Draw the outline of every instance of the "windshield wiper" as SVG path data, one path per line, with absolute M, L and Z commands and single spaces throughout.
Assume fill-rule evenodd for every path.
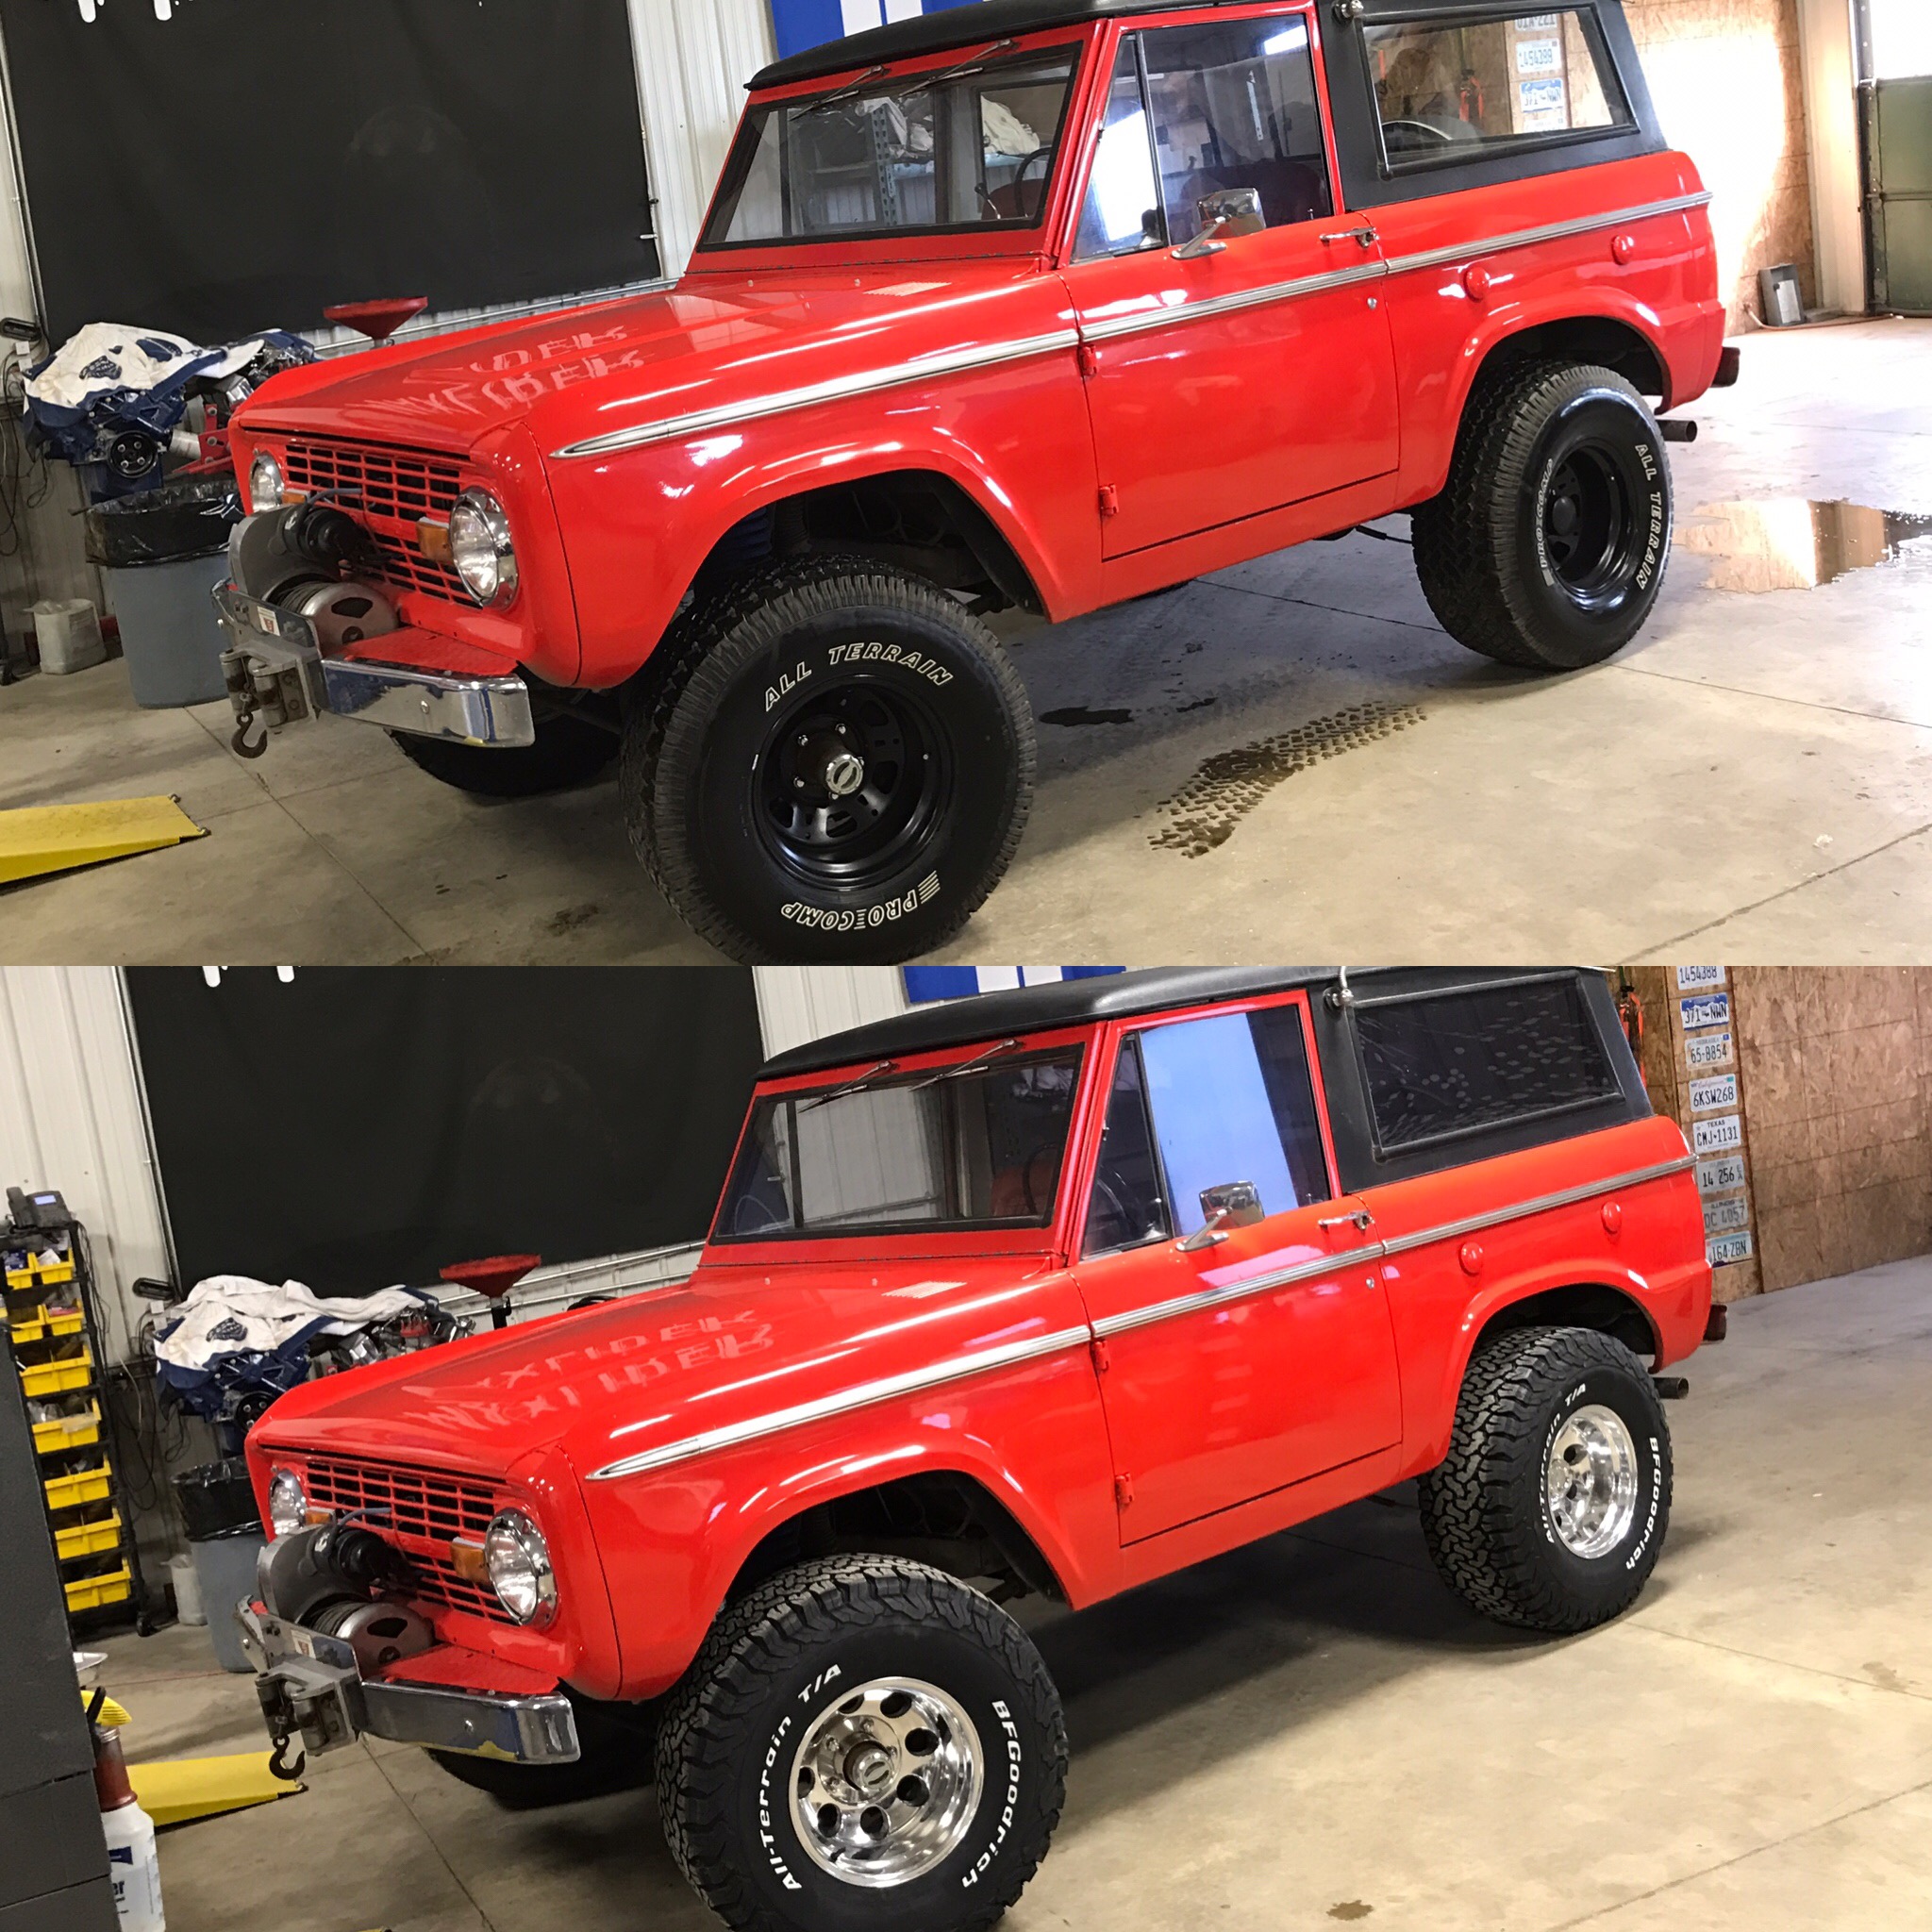
M 887 1059 L 874 1064 L 850 1081 L 813 1096 L 800 1105 L 797 1110 L 802 1113 L 838 1099 L 863 1091 L 884 1075 L 897 1070 L 896 1060 Z
M 1021 1043 L 1017 1039 L 1008 1039 L 990 1048 L 973 1060 L 943 1069 L 923 1080 L 911 1084 L 907 1091 L 917 1091 L 944 1081 L 964 1077 L 982 1070 L 994 1059 L 1018 1048 Z
M 891 87 L 872 91 L 870 83 L 890 71 L 886 65 L 875 65 L 852 83 L 817 99 L 803 111 L 812 115 L 871 91 L 879 98 L 890 99 L 975 73 L 991 57 L 1016 47 L 1017 42 L 1009 37 L 991 44 L 961 62 L 938 71 L 906 75 Z

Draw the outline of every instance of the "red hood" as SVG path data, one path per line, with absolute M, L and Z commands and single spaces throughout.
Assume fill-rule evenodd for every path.
M 545 452 L 644 420 L 722 407 L 993 337 L 1051 327 L 1060 296 L 1057 281 L 1008 260 L 908 264 L 856 273 L 781 271 L 752 277 L 693 276 L 674 289 L 325 361 L 275 377 L 246 406 L 239 420 L 244 434 L 296 429 L 468 452 L 491 432 L 526 421 Z M 1007 311 L 1016 302 L 1034 319 L 1017 325 Z
M 306 1385 L 281 1399 L 257 1430 L 253 1446 L 369 1457 L 503 1474 L 533 1452 L 561 1445 L 580 1475 L 623 1457 L 965 1354 L 1053 1332 L 1067 1324 L 1067 1279 L 1037 1256 L 758 1268 L 706 1265 L 684 1286 L 475 1338 L 431 1353 Z

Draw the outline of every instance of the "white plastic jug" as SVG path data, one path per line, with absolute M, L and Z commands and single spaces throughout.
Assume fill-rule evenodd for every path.
M 169 1559 L 168 1570 L 175 1595 L 177 1620 L 183 1625 L 204 1625 L 206 1621 L 195 1567 L 192 1555 L 179 1555 Z
M 102 1814 L 120 1932 L 165 1932 L 155 1826 L 138 1804 L 131 1802 Z
M 105 662 L 106 648 L 95 606 L 87 599 L 44 600 L 31 607 L 42 671 L 51 675 L 69 675 Z

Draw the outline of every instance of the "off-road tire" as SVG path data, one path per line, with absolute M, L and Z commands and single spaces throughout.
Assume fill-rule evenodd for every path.
M 1036 758 L 1032 714 L 1024 686 L 997 638 L 952 597 L 922 579 L 865 559 L 828 557 L 769 565 L 691 608 L 628 696 L 620 784 L 632 846 L 674 908 L 697 934 L 741 962 L 896 962 L 930 952 L 957 935 L 1007 872 L 1030 811 Z M 828 847 L 822 862 L 788 856 L 759 788 L 775 783 L 796 723 L 818 731 L 825 705 L 881 705 L 900 719 L 908 753 L 896 766 L 874 758 L 871 772 L 897 770 L 908 799 L 930 770 L 933 794 L 891 844 L 889 813 L 876 820 L 881 851 L 846 859 Z
M 396 744 L 413 763 L 438 780 L 473 795 L 503 799 L 537 796 L 568 789 L 597 776 L 618 757 L 619 741 L 615 733 L 571 715 L 558 715 L 539 721 L 535 744 L 525 747 L 492 748 L 404 733 L 391 733 Z
M 1421 1521 L 1429 1552 L 1442 1578 L 1476 1610 L 1505 1624 L 1559 1635 L 1586 1630 L 1620 1615 L 1639 1596 L 1654 1568 L 1668 1527 L 1672 1492 L 1672 1447 L 1664 1410 L 1647 1371 L 1624 1344 L 1597 1331 L 1534 1326 L 1510 1331 L 1481 1346 L 1470 1363 L 1459 1397 L 1448 1457 L 1420 1482 Z M 1613 1408 L 1636 1445 L 1640 1482 L 1631 1527 L 1614 1549 L 1588 1561 L 1563 1545 L 1551 1522 L 1545 1500 L 1545 1465 L 1556 1433 L 1579 1407 L 1599 1404 Z
M 573 1696 L 582 1756 L 569 1764 L 531 1765 L 431 1749 L 425 1754 L 453 1778 L 492 1796 L 508 1810 L 537 1809 L 644 1786 L 653 1775 L 657 1711 L 651 1707 L 608 1707 Z
M 1625 378 L 1606 367 L 1545 362 L 1519 368 L 1479 386 L 1466 408 L 1445 489 L 1412 513 L 1415 561 L 1424 596 L 1444 630 L 1470 649 L 1511 667 L 1541 671 L 1574 671 L 1611 658 L 1641 630 L 1655 608 L 1670 558 L 1674 512 L 1671 473 L 1663 436 L 1645 400 Z M 1607 501 L 1622 502 L 1621 535 L 1606 550 L 1618 560 L 1599 587 L 1587 578 L 1572 587 L 1554 563 L 1549 522 L 1561 477 L 1600 473 Z
M 924 1932 L 976 1932 L 992 1924 L 1020 1895 L 1045 1855 L 1062 1807 L 1067 1751 L 1059 1697 L 1030 1638 L 989 1598 L 941 1572 L 908 1561 L 862 1555 L 813 1559 L 780 1573 L 724 1611 L 691 1668 L 666 1700 L 657 1754 L 658 1805 L 669 1846 L 679 1868 L 708 1906 L 738 1932 L 873 1932 L 916 1924 Z M 920 1679 L 958 1698 L 980 1735 L 987 1773 L 975 1813 L 960 1842 L 931 1871 L 889 1888 L 868 1889 L 832 1876 L 803 1850 L 792 1812 L 791 1770 L 797 1740 L 849 1686 L 890 1674 Z M 775 1798 L 760 1782 L 775 1775 Z

